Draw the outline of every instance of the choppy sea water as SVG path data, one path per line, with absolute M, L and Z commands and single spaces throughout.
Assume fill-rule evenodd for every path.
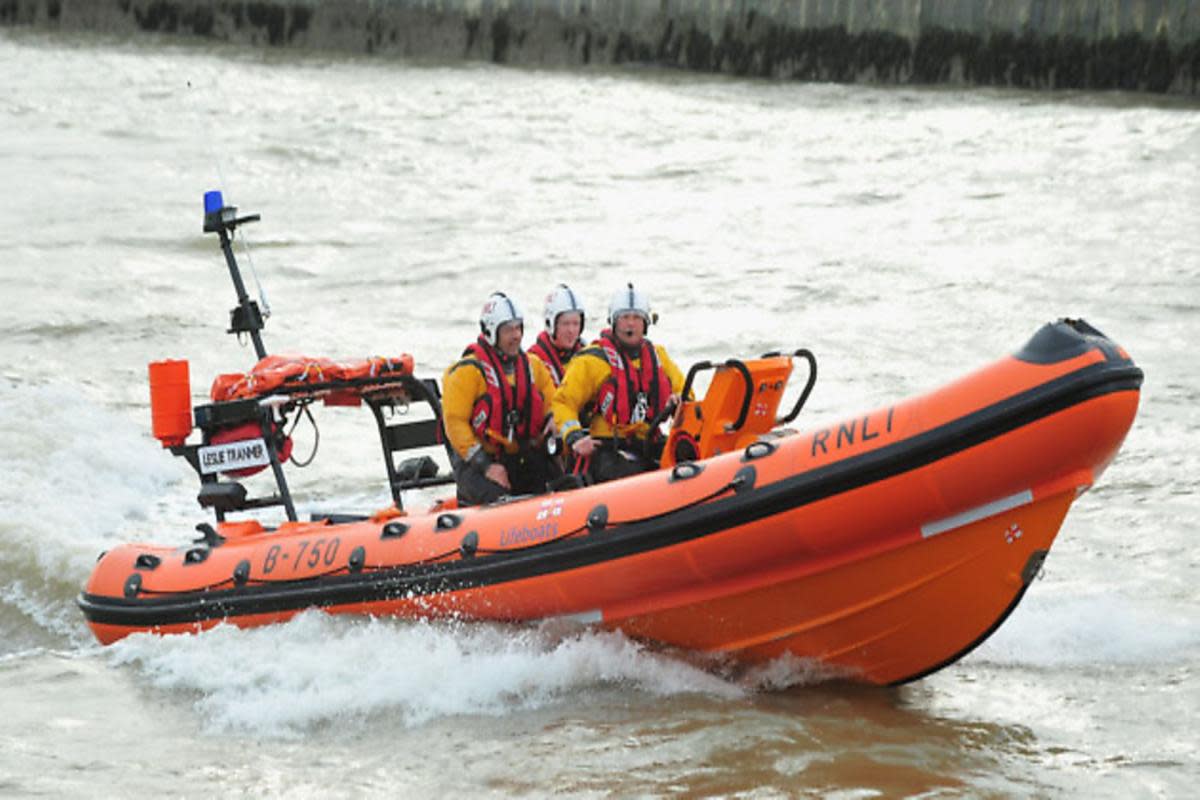
M 385 795 L 1062 796 L 1187 796 L 1200 776 L 1200 562 L 1195 545 L 1200 509 L 1200 386 L 1193 347 L 1200 339 L 1200 118 L 1197 106 L 1128 95 L 831 86 L 732 80 L 653 70 L 556 72 L 461 64 L 425 64 L 0 30 L 0 487 L 0 795 L 343 796 Z M 273 311 L 264 335 L 270 349 L 348 356 L 413 352 L 421 375 L 437 375 L 471 337 L 480 301 L 495 288 L 515 294 L 535 317 L 540 296 L 558 280 L 583 291 L 597 319 L 613 286 L 634 279 L 649 291 L 662 317 L 653 334 L 683 363 L 806 345 L 819 355 L 822 377 L 801 421 L 808 426 L 936 386 L 1016 348 L 1045 320 L 1081 315 L 1125 346 L 1147 373 L 1141 412 L 1119 458 L 1070 514 L 1040 579 L 996 636 L 954 667 L 890 691 L 826 682 L 796 663 L 736 671 L 583 628 L 331 619 L 316 612 L 275 628 L 95 645 L 73 603 L 99 551 L 125 540 L 185 542 L 202 515 L 194 502 L 194 478 L 150 438 L 146 362 L 188 357 L 197 398 L 215 373 L 248 368 L 253 352 L 224 334 L 233 297 L 217 245 L 201 234 L 201 195 L 211 188 L 263 222 L 245 229 L 252 263 Z M 301 509 L 371 510 L 389 501 L 370 420 L 327 413 L 317 462 L 292 478 Z

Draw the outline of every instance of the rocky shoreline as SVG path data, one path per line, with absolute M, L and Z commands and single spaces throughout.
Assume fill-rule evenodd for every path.
M 149 32 L 201 37 L 253 46 L 327 50 L 407 58 L 465 59 L 524 65 L 571 66 L 650 64 L 712 73 L 810 81 L 977 85 L 1048 89 L 1124 90 L 1189 95 L 1200 94 L 1200 3 L 1195 0 L 837 0 L 592 0 L 178 0 L 0 0 L 0 25 L 117 33 Z

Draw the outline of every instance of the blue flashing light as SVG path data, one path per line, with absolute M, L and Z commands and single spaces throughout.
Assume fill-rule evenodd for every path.
M 206 214 L 211 214 L 219 212 L 224 206 L 222 192 L 218 190 L 214 190 L 204 193 L 204 206 Z

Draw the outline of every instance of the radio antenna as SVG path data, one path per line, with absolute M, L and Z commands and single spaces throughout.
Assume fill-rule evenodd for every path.
M 230 329 L 226 332 L 234 334 L 249 333 L 258 358 L 262 360 L 267 354 L 260 332 L 264 326 L 264 317 L 257 303 L 248 297 L 233 250 L 232 243 L 237 226 L 261 220 L 259 214 L 238 217 L 236 206 L 225 206 L 221 190 L 215 190 L 204 193 L 204 214 L 203 232 L 217 232 L 239 303 L 230 313 Z

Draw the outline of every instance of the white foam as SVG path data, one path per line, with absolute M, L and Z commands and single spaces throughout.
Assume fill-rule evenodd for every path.
M 161 507 L 164 497 L 180 494 L 173 488 L 184 476 L 176 463 L 147 436 L 145 428 L 94 400 L 85 387 L 48 384 L 30 384 L 0 381 L 0 453 L 4 454 L 6 479 L 0 483 L 0 505 L 8 511 L 0 524 L 7 547 L 3 559 L 17 565 L 30 560 L 47 579 L 83 583 L 101 550 L 138 536 L 162 540 L 163 536 L 144 531 L 149 514 Z
M 1031 593 L 998 631 L 973 654 L 972 658 L 994 663 L 1053 667 L 1079 665 L 1163 663 L 1194 659 L 1200 649 L 1200 620 L 1179 615 L 1178 610 L 1168 610 L 1114 593 L 1069 596 Z
M 141 634 L 122 640 L 106 651 L 116 663 L 133 665 L 154 686 L 173 691 L 200 692 L 195 706 L 211 729 L 271 736 L 294 736 L 313 726 L 339 720 L 352 723 L 382 712 L 412 727 L 440 717 L 481 714 L 494 716 L 564 702 L 581 691 L 615 685 L 658 695 L 698 693 L 724 698 L 742 696 L 740 686 L 695 667 L 648 650 L 618 634 L 580 629 L 565 636 L 545 628 L 525 628 L 479 623 L 383 621 L 357 618 L 332 618 L 320 612 L 308 612 L 286 624 L 244 631 L 226 625 L 197 636 L 158 637 Z
M 4 458 L 4 480 L 0 482 L 0 507 L 6 511 L 0 521 L 0 602 L 27 620 L 28 631 L 11 633 L 15 641 L 41 641 L 44 635 L 90 646 L 93 641 L 74 602 L 101 551 L 128 540 L 182 542 L 192 529 L 181 517 L 187 496 L 175 486 L 187 474 L 147 436 L 145 427 L 94 399 L 87 387 L 23 382 L 11 378 L 0 381 L 0 451 Z M 156 530 L 146 521 L 155 516 L 167 522 Z
M 802 658 L 786 654 L 771 661 L 746 667 L 739 674 L 738 683 L 745 688 L 760 691 L 780 691 L 791 688 L 811 685 L 839 678 L 853 677 L 851 672 L 845 669 L 824 664 L 814 659 Z

